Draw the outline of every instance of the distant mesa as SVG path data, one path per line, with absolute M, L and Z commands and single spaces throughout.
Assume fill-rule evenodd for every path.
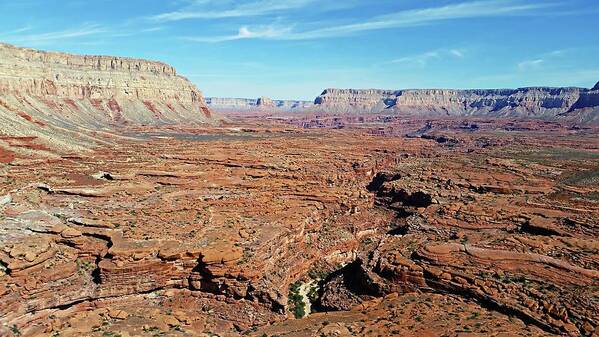
M 599 83 L 598 81 L 592 89 L 593 90 L 599 90 Z
M 261 112 L 265 111 L 278 112 L 302 112 L 309 111 L 314 105 L 312 101 L 290 100 L 274 100 L 264 96 L 257 99 L 237 98 L 206 97 L 206 102 L 209 108 L 214 111 L 221 112 Z
M 599 93 L 588 89 L 571 87 L 567 88 L 532 87 L 513 89 L 483 89 L 463 90 L 441 89 L 385 90 L 326 89 L 315 101 L 321 110 L 325 110 L 333 112 L 366 112 L 434 116 L 471 116 L 495 118 L 529 118 L 551 120 L 565 120 L 581 123 L 599 123 Z
M 271 108 L 273 112 L 313 112 L 333 114 L 364 114 L 364 113 L 430 117 L 467 117 L 472 116 L 481 118 L 520 118 L 570 122 L 580 124 L 599 124 L 599 83 L 592 89 L 569 87 L 560 88 L 544 87 L 535 87 L 512 89 L 474 89 L 470 90 L 436 89 L 383 90 L 377 89 L 339 89 L 333 88 L 325 89 L 313 102 L 301 101 L 274 101 L 274 106 L 260 103 L 263 98 L 256 100 L 218 98 L 209 98 L 207 101 L 210 108 L 216 111 L 250 111 Z

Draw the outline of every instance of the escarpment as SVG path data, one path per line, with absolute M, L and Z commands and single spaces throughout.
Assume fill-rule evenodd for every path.
M 394 105 L 398 92 L 389 90 L 367 89 L 363 90 L 355 89 L 325 89 L 320 96 L 315 99 L 315 105 L 324 109 L 330 109 L 334 111 L 338 111 L 349 110 L 357 112 L 379 112 L 390 106 Z
M 470 116 L 496 118 L 529 118 L 551 120 L 562 120 L 570 122 L 594 124 L 599 123 L 599 89 L 596 85 L 593 89 L 577 88 L 573 87 L 561 88 L 537 87 L 513 89 L 486 89 L 463 90 L 441 89 L 380 90 L 370 89 L 366 90 L 346 89 L 326 89 L 315 99 L 315 109 L 337 113 L 385 113 L 424 116 L 446 116 L 463 117 Z
M 77 55 L 20 48 L 0 43 L 0 132 L 14 136 L 31 136 L 48 139 L 52 138 L 61 145 L 68 143 L 74 129 L 91 129 L 112 128 L 125 125 L 192 123 L 214 123 L 219 119 L 212 115 L 205 102 L 201 92 L 187 79 L 177 74 L 175 68 L 164 63 L 123 57 Z
M 534 119 L 592 125 L 599 124 L 599 84 L 592 89 L 569 87 L 560 88 L 538 87 L 511 89 L 475 89 L 467 90 L 445 89 L 419 89 L 397 90 L 362 89 L 326 89 L 312 102 L 305 101 L 273 100 L 263 97 L 258 99 L 222 98 L 213 97 L 207 99 L 208 106 L 216 111 L 231 112 L 279 112 L 339 114 L 382 114 L 431 117 L 464 117 Z

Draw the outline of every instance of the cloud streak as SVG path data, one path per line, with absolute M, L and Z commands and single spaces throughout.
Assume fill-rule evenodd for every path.
M 397 64 L 410 64 L 415 65 L 426 66 L 429 62 L 437 60 L 460 59 L 465 57 L 465 50 L 461 49 L 440 49 L 426 52 L 420 54 L 402 57 L 391 61 L 390 63 Z
M 518 69 L 522 71 L 528 70 L 537 69 L 541 68 L 545 61 L 544 59 L 535 59 L 533 60 L 529 60 L 521 62 L 517 64 Z
M 292 28 L 298 24 L 284 28 L 278 28 L 285 33 L 265 35 L 257 34 L 248 38 L 257 38 L 279 40 L 303 40 L 329 38 L 348 36 L 363 32 L 378 30 L 413 27 L 429 25 L 455 20 L 485 17 L 496 17 L 522 15 L 534 15 L 540 10 L 556 6 L 558 3 L 525 3 L 519 0 L 487 0 L 483 1 L 472 1 L 436 7 L 404 10 L 373 17 L 365 21 L 308 30 L 298 31 Z M 238 40 L 237 35 L 210 37 L 195 37 L 187 38 L 188 40 L 220 42 Z M 298 6 L 301 2 L 305 5 L 312 1 L 306 0 L 299 0 L 291 2 Z
M 29 25 L 16 29 L 15 29 L 11 31 L 0 33 L 0 37 L 8 36 L 22 33 L 33 29 L 33 27 Z
M 466 2 L 438 7 L 419 9 L 406 10 L 380 16 L 364 22 L 325 28 L 297 34 L 296 38 L 334 37 L 347 35 L 359 32 L 395 28 L 402 28 L 429 25 L 445 21 L 482 17 L 491 17 L 515 15 L 520 15 L 528 13 L 532 11 L 553 6 L 549 4 L 534 3 L 530 4 L 523 4 L 518 1 L 493 1 L 480 1 Z
M 148 17 L 149 20 L 157 22 L 169 22 L 190 19 L 215 19 L 259 16 L 281 12 L 305 7 L 318 1 L 314 0 L 287 0 L 283 1 L 275 0 L 263 0 L 255 1 L 231 7 L 226 7 L 222 8 L 222 4 L 227 4 L 229 1 L 217 1 L 209 0 L 207 1 L 196 1 L 191 5 L 183 9 L 176 11 L 159 14 L 154 16 Z M 216 7 L 221 7 L 219 10 L 212 9 Z
M 271 25 L 269 26 L 264 26 L 256 28 L 250 28 L 246 26 L 240 27 L 237 34 L 224 36 L 204 37 L 183 37 L 182 39 L 187 41 L 198 42 L 214 43 L 247 39 L 278 39 L 283 37 L 287 34 L 291 32 L 292 28 L 290 27 L 276 27 Z
M 110 31 L 105 27 L 98 24 L 86 24 L 81 26 L 53 32 L 40 33 L 22 34 L 23 33 L 31 30 L 31 26 L 10 32 L 2 37 L 14 43 L 41 44 L 49 43 L 55 41 L 65 40 L 101 34 Z
M 0 38 L 5 41 L 16 44 L 33 45 L 49 45 L 64 41 L 68 41 L 75 40 L 79 43 L 84 43 L 88 44 L 96 42 L 90 40 L 101 38 L 117 38 L 133 36 L 144 34 L 149 34 L 163 31 L 167 28 L 162 26 L 146 27 L 138 27 L 132 29 L 132 24 L 124 24 L 109 26 L 96 23 L 86 23 L 81 25 L 60 30 L 41 33 L 37 33 L 33 26 L 26 26 L 6 32 L 0 34 Z M 82 38 L 90 38 L 86 41 Z
M 522 61 L 517 64 L 517 69 L 521 71 L 525 71 L 536 70 L 543 68 L 547 65 L 553 61 L 562 57 L 573 50 L 571 49 L 560 49 L 548 52 L 547 52 L 533 59 Z

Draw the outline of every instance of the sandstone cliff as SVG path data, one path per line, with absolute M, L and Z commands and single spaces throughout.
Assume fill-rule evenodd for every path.
M 258 99 L 256 103 L 258 105 L 256 106 L 272 107 L 276 106 L 275 105 L 272 99 L 271 99 L 267 97 L 263 96 L 259 98 Z
M 378 113 L 385 112 L 397 114 L 435 116 L 479 116 L 486 117 L 535 118 L 551 120 L 562 120 L 574 122 L 595 124 L 599 123 L 599 89 L 597 85 L 594 89 L 574 88 L 555 88 L 541 87 L 510 89 L 470 90 L 424 89 L 402 90 L 393 91 L 387 90 L 326 89 L 315 101 L 315 110 L 326 112 L 341 113 Z
M 0 43 L 0 132 L 14 136 L 34 136 L 42 138 L 53 138 L 57 133 L 56 129 L 72 130 L 81 127 L 94 129 L 131 124 L 201 123 L 211 123 L 217 121 L 207 107 L 201 92 L 187 79 L 178 75 L 173 67 L 163 63 L 138 59 L 115 57 L 74 55 L 20 48 Z
M 314 103 L 317 107 L 335 112 L 345 110 L 359 112 L 379 112 L 393 105 L 399 92 L 390 90 L 366 89 L 362 90 L 358 89 L 325 89 L 321 95 L 316 98 Z

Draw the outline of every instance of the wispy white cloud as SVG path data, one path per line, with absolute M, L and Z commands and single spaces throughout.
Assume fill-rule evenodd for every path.
M 252 37 L 254 38 L 285 40 L 304 40 L 348 36 L 358 33 L 368 31 L 429 25 L 447 21 L 480 17 L 493 17 L 523 15 L 536 15 L 541 10 L 556 6 L 557 2 L 532 3 L 519 0 L 484 0 L 480 1 L 470 1 L 442 6 L 404 10 L 378 16 L 359 22 L 319 28 L 308 30 L 295 30 L 298 24 L 290 25 L 284 29 L 284 34 L 258 35 Z M 228 12 L 210 13 L 197 13 L 198 17 L 202 16 L 211 17 L 219 17 L 234 15 L 255 15 L 271 9 L 257 8 L 252 7 L 259 2 L 252 2 L 249 9 L 242 10 L 238 8 Z M 231 36 L 219 36 L 215 37 L 192 37 L 187 39 L 203 42 L 208 41 L 215 42 L 237 40 Z M 289 8 L 305 6 L 313 0 L 296 0 L 281 6 Z M 187 15 L 182 12 L 177 14 L 167 12 L 167 16 L 153 17 L 158 20 L 169 20 L 183 17 L 180 15 Z M 271 0 L 262 0 L 258 3 L 271 2 Z M 452 54 L 460 54 L 457 50 Z
M 290 27 L 278 27 L 271 25 L 249 29 L 247 26 L 240 27 L 237 34 L 221 36 L 207 37 L 185 37 L 181 39 L 196 42 L 204 42 L 213 43 L 246 39 L 274 39 L 282 37 L 290 32 L 292 28 Z
M 289 10 L 302 8 L 312 4 L 317 3 L 317 0 L 287 0 L 283 1 L 277 0 L 258 0 L 246 3 L 231 5 L 230 1 L 203 0 L 201 1 L 194 1 L 188 6 L 180 10 L 164 13 L 149 17 L 148 19 L 153 21 L 160 22 L 178 21 L 188 19 L 213 19 L 239 17 L 248 17 L 265 15 Z
M 452 49 L 448 51 L 450 52 L 449 53 L 454 56 L 459 58 L 463 58 L 465 56 L 464 54 L 464 50 L 460 49 Z
M 439 49 L 437 50 L 429 51 L 419 54 L 414 55 L 406 56 L 392 60 L 390 63 L 399 64 L 410 64 L 424 66 L 428 64 L 429 62 L 437 60 L 439 61 L 451 59 L 460 59 L 464 57 L 466 52 L 464 49 Z
M 562 49 L 551 51 L 545 54 L 546 56 L 553 57 L 559 57 L 563 56 L 574 49 L 571 48 L 569 49 Z
M 599 76 L 599 68 L 570 68 L 566 69 L 553 71 L 543 71 L 533 72 L 525 76 L 520 72 L 516 71 L 508 73 L 503 73 L 495 75 L 486 75 L 478 77 L 474 77 L 466 79 L 467 87 L 475 88 L 478 87 L 513 87 L 515 82 L 517 87 L 532 86 L 552 86 L 559 87 L 570 86 L 591 87 L 596 83 Z
M 298 39 L 332 37 L 348 35 L 359 32 L 395 28 L 399 28 L 429 25 L 440 22 L 447 21 L 479 17 L 490 17 L 516 15 L 530 14 L 537 10 L 547 8 L 555 5 L 555 3 L 526 3 L 516 0 L 491 0 L 487 1 L 474 1 L 429 8 L 405 10 L 379 16 L 363 22 L 319 29 L 296 34 L 293 38 Z
M 32 28 L 16 30 L 8 34 L 1 36 L 5 39 L 11 42 L 16 43 L 34 44 L 35 45 L 44 44 L 55 41 L 66 40 L 76 38 L 96 35 L 110 31 L 104 26 L 97 24 L 84 24 L 84 25 L 74 28 L 50 32 L 40 33 L 32 33 L 22 34 L 31 30 Z
M 391 63 L 400 64 L 406 63 L 409 64 L 413 64 L 426 65 L 430 60 L 435 59 L 439 59 L 440 57 L 439 52 L 435 51 L 430 51 L 432 52 L 426 52 L 418 55 L 408 56 L 407 56 L 392 60 Z
M 523 71 L 526 70 L 537 69 L 541 68 L 545 61 L 544 59 L 535 59 L 533 60 L 529 60 L 521 62 L 517 64 L 518 69 Z
M 570 52 L 574 49 L 559 49 L 544 53 L 535 57 L 531 59 L 522 61 L 517 64 L 518 70 L 523 71 L 537 70 L 541 69 L 546 66 L 550 62 L 563 57 L 567 55 Z
M 165 30 L 167 27 L 161 26 L 139 27 L 134 28 L 132 23 L 128 23 L 110 26 L 94 23 L 86 23 L 78 26 L 52 31 L 48 31 L 41 33 L 36 33 L 40 30 L 32 26 L 26 26 L 6 32 L 0 33 L 0 39 L 10 43 L 34 46 L 44 46 L 66 41 L 76 41 L 81 44 L 98 44 L 101 38 L 117 38 L 134 36 L 144 34 L 154 33 Z
M 5 32 L 0 32 L 0 37 L 8 36 L 18 34 L 29 31 L 33 29 L 33 26 L 29 25 Z
M 139 31 L 145 33 L 152 32 L 163 31 L 167 28 L 163 26 L 155 26 L 157 27 L 151 27 L 142 29 Z

